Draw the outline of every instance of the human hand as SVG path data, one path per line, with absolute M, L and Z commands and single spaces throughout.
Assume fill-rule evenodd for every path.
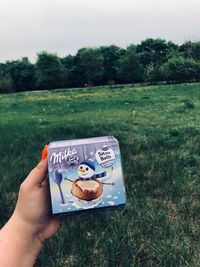
M 43 243 L 47 239 L 54 235 L 58 231 L 60 224 L 60 220 L 57 218 L 52 218 L 51 214 L 50 201 L 49 189 L 47 177 L 47 159 L 44 159 L 31 171 L 20 187 L 19 195 L 16 207 L 13 216 L 16 220 L 21 222 L 30 232 L 34 237 L 39 239 Z
M 57 218 L 53 218 L 51 215 L 50 200 L 47 176 L 47 147 L 45 154 L 44 152 L 40 162 L 29 174 L 20 187 L 17 204 L 13 214 L 7 223 L 0 231 L 0 266 L 9 267 L 28 267 L 33 266 L 35 260 L 43 245 L 44 241 L 54 235 L 58 231 L 61 221 Z

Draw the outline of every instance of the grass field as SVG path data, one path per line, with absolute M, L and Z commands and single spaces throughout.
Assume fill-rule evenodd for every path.
M 144 86 L 122 86 L 118 88 L 100 87 L 74 91 L 68 90 L 49 92 L 32 92 L 4 95 L 0 95 L 0 150 L 1 154 L 0 167 L 0 206 L 1 226 L 5 223 L 13 211 L 19 186 L 31 168 L 36 164 L 40 157 L 41 150 L 45 144 L 53 140 L 69 139 L 108 135 L 113 135 L 118 138 L 121 147 L 127 194 L 127 205 L 125 209 L 113 210 L 91 214 L 83 214 L 66 217 L 59 233 L 47 243 L 35 266 L 53 267 L 70 266 L 96 266 L 100 267 L 109 266 L 168 266 L 177 267 L 190 266 L 195 267 L 200 266 L 200 121 L 200 84 L 183 84 L 181 85 Z

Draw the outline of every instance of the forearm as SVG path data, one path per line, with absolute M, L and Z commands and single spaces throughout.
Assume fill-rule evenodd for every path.
M 29 228 L 25 225 L 24 225 L 22 221 L 13 214 L 13 215 L 4 227 L 0 231 L 0 266 L 7 267 L 29 267 L 33 266 L 37 256 L 42 248 L 42 244 L 40 240 L 32 234 Z

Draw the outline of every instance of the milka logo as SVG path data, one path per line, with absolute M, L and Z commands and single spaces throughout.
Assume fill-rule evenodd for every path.
M 70 161 L 70 159 L 71 159 L 73 155 L 77 154 L 77 151 L 74 147 L 73 149 L 69 148 L 67 149 L 62 152 L 57 153 L 55 152 L 51 155 L 50 159 L 50 163 L 52 160 L 54 165 L 56 163 L 60 163 L 64 160 L 66 161 Z

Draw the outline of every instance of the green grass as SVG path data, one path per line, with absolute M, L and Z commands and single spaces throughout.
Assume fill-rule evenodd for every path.
M 200 266 L 200 155 L 200 84 L 183 84 L 181 85 L 144 86 L 123 86 L 119 88 L 102 87 L 76 91 L 68 90 L 49 92 L 22 93 L 6 95 L 0 95 L 0 149 L 1 153 L 0 170 L 0 206 L 1 226 L 5 223 L 13 211 L 19 186 L 29 171 L 38 162 L 43 145 L 53 140 L 69 139 L 108 135 L 115 135 L 118 139 L 121 147 L 127 194 L 127 205 L 125 209 L 113 210 L 91 214 L 80 214 L 66 217 L 59 233 L 47 243 L 35 266 L 54 266 L 58 267 L 65 266 L 126 266 L 190 266 L 195 267 Z

